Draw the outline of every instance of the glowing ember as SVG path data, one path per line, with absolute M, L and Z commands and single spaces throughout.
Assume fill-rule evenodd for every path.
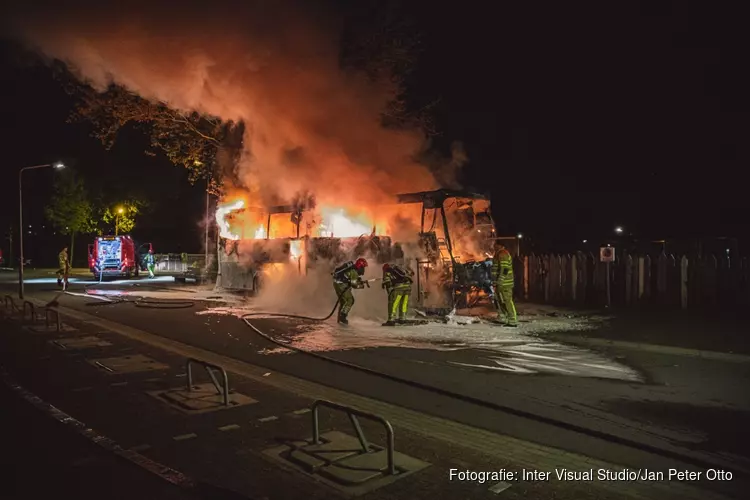
M 223 238 L 233 240 L 238 240 L 242 237 L 231 230 L 227 217 L 231 212 L 243 209 L 245 206 L 245 201 L 240 199 L 230 203 L 224 204 L 220 204 L 216 212 L 215 218 L 220 231 L 220 236 Z

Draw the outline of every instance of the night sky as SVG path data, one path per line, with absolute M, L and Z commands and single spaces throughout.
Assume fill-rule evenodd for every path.
M 522 233 L 551 247 L 566 247 L 583 239 L 602 241 L 611 237 L 614 225 L 622 225 L 638 239 L 748 236 L 746 217 L 750 204 L 744 171 L 748 164 L 749 100 L 746 49 L 749 45 L 741 14 L 707 3 L 671 2 L 550 2 L 543 8 L 520 7 L 511 3 L 461 2 L 460 10 L 448 2 L 444 8 L 422 1 L 409 3 L 406 12 L 422 35 L 423 51 L 408 82 L 410 102 L 415 108 L 438 100 L 433 113 L 439 133 L 434 145 L 448 152 L 451 141 L 463 141 L 470 160 L 462 175 L 465 186 L 479 190 L 490 189 L 500 234 Z M 3 41 L 0 96 L 4 127 L 0 193 L 0 227 L 4 233 L 17 222 L 17 172 L 20 167 L 64 159 L 84 175 L 88 184 L 116 196 L 122 189 L 134 190 L 153 200 L 153 213 L 138 222 L 135 234 L 142 241 L 152 241 L 163 251 L 200 252 L 204 194 L 201 186 L 189 187 L 184 171 L 161 158 L 143 155 L 147 142 L 136 130 L 125 134 L 109 153 L 89 135 L 85 125 L 65 123 L 72 103 L 46 68 L 31 64 L 13 45 Z M 25 174 L 25 219 L 33 226 L 44 224 L 42 212 L 55 172 L 40 170 Z M 38 257 L 57 254 L 57 240 L 26 251 Z M 0 245 L 7 254 L 7 240 Z

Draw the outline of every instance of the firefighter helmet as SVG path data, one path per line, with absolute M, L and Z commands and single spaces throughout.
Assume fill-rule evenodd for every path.
M 385 263 L 382 268 L 383 272 L 387 272 L 388 271 L 392 268 L 391 267 L 389 263 Z
M 368 265 L 367 261 L 363 258 L 358 258 L 355 263 L 355 268 L 359 269 L 358 270 L 363 269 L 368 266 Z

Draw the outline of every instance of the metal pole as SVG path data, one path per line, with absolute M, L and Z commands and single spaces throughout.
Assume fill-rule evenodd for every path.
M 22 206 L 23 208 L 22 199 L 22 174 L 24 170 L 23 167 L 19 172 L 19 232 L 19 257 L 20 261 L 19 270 L 19 297 L 22 301 L 24 298 L 24 260 L 23 237 L 23 227 Z
M 607 303 L 607 307 L 611 307 L 611 295 L 610 280 L 611 280 L 610 273 L 611 275 L 610 267 L 610 263 L 608 260 L 606 263 L 606 287 Z
M 207 180 L 206 199 L 206 218 L 205 225 L 206 223 L 205 232 L 205 256 L 204 267 L 207 271 L 208 267 L 209 239 L 209 234 L 210 216 L 209 212 L 210 196 L 209 190 L 210 184 L 210 180 Z

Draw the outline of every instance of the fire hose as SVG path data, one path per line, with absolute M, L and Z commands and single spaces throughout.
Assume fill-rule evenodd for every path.
M 86 285 L 84 288 L 85 295 L 92 298 L 96 298 L 100 302 L 88 302 L 85 306 L 99 306 L 112 305 L 126 303 L 130 303 L 139 308 L 158 309 L 186 309 L 195 306 L 195 301 L 188 300 L 150 299 L 143 298 L 131 299 L 121 296 L 114 298 L 102 297 L 88 292 L 88 288 L 95 285 Z M 161 288 L 159 287 L 151 287 L 154 288 Z
M 255 316 L 282 317 L 307 320 L 319 322 L 327 320 L 333 315 L 341 300 L 341 296 L 352 287 L 351 286 L 342 291 L 330 313 L 324 318 L 315 318 L 299 315 L 280 313 L 271 313 L 255 312 L 246 314 L 240 317 L 248 327 L 261 337 L 274 344 L 286 349 L 318 359 L 325 362 L 351 369 L 373 376 L 441 395 L 460 401 L 560 428 L 580 434 L 651 453 L 665 457 L 678 460 L 707 469 L 716 467 L 716 465 L 700 458 L 687 455 L 605 432 L 524 410 L 485 400 L 432 385 L 401 377 L 304 349 L 278 340 L 256 327 L 249 319 Z M 723 468 L 741 476 L 739 470 Z M 496 293 L 496 300 L 502 301 L 501 297 Z

